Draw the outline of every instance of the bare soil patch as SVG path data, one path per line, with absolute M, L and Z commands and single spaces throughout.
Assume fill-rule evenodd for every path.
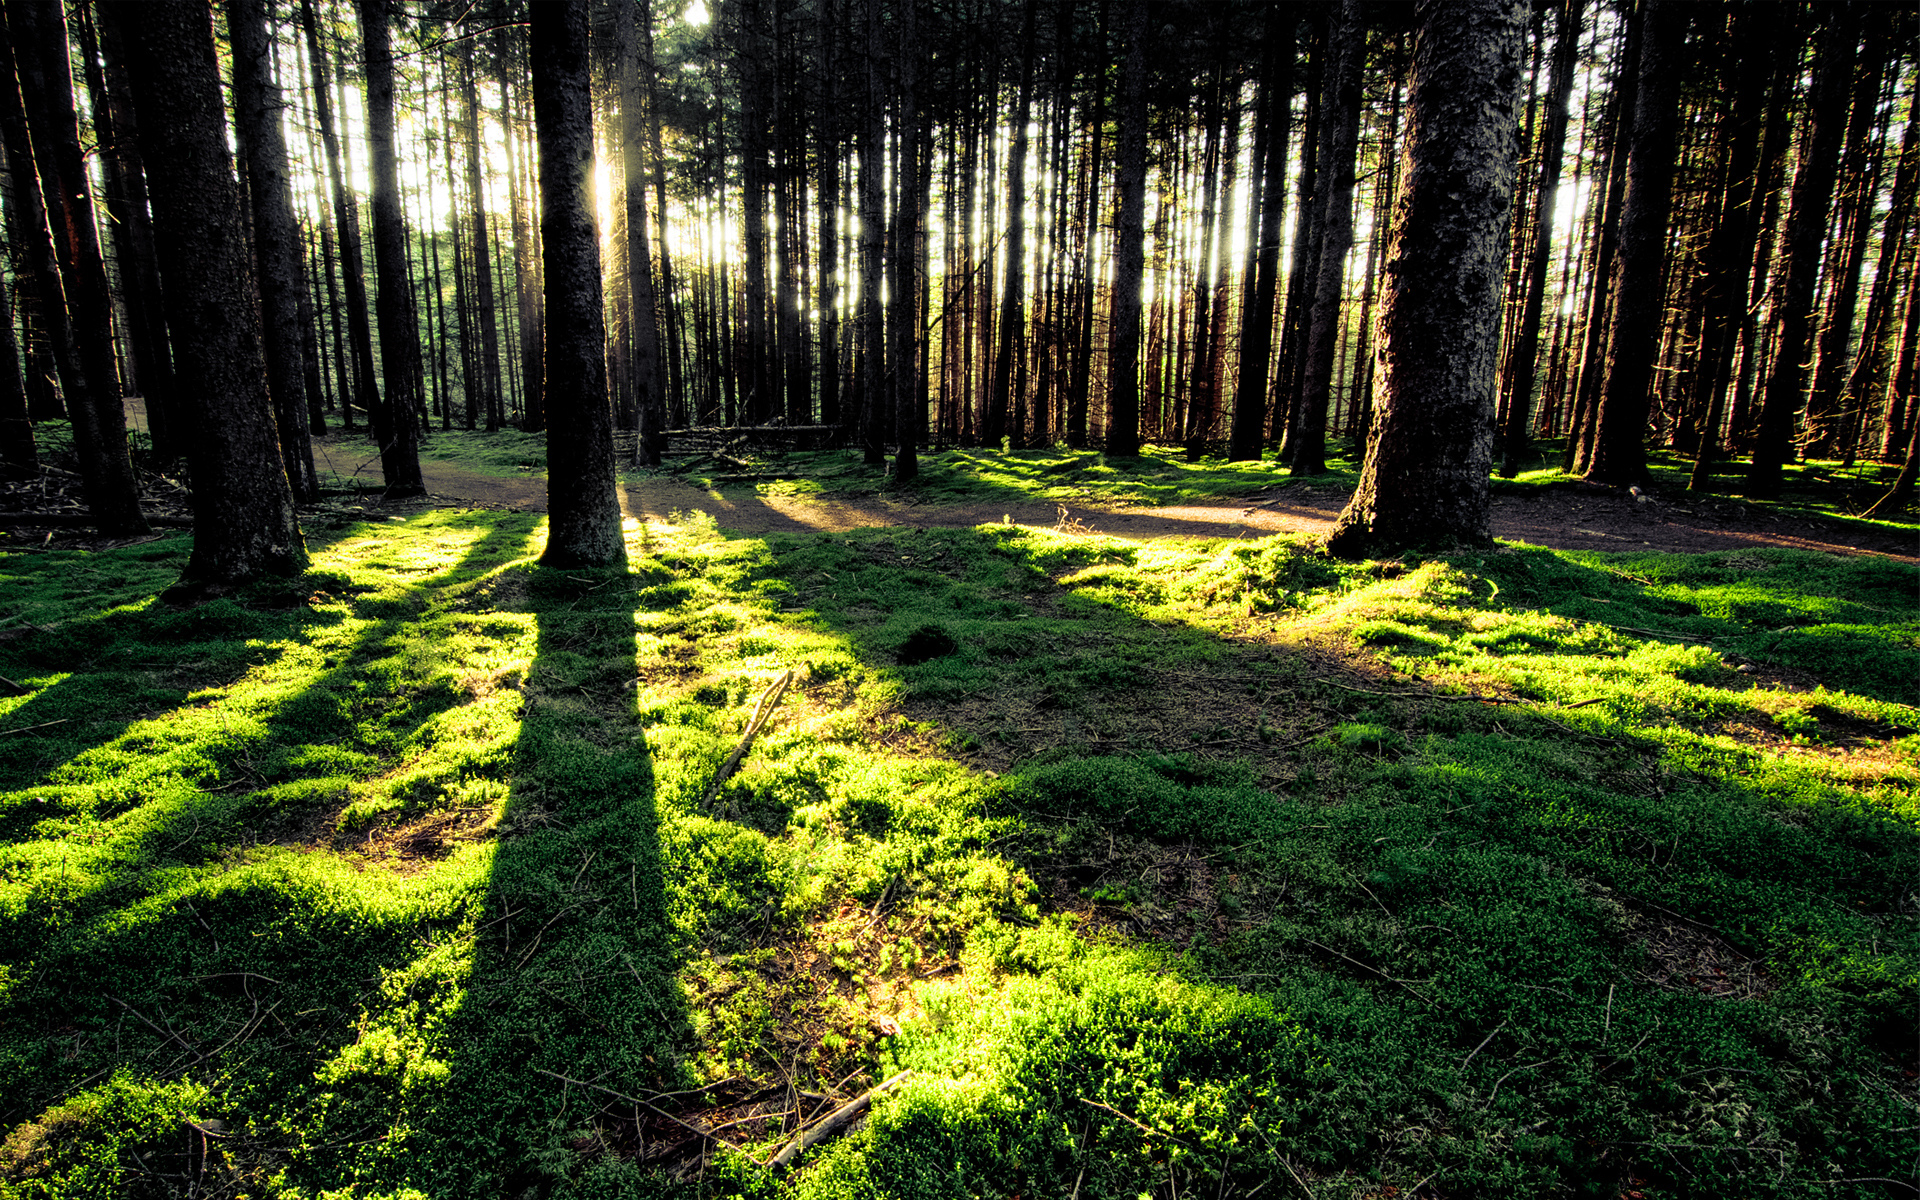
M 1144 540 L 1164 536 L 1257 537 L 1277 533 L 1324 534 L 1344 507 L 1349 494 L 1342 490 L 1285 487 L 1255 497 L 1154 508 L 1065 506 L 1048 500 L 1018 504 L 929 505 L 892 497 L 825 499 L 763 496 L 743 487 L 712 492 L 669 477 L 622 480 L 623 512 L 642 520 L 667 520 L 675 513 L 707 513 L 723 528 L 749 534 L 776 532 L 837 532 L 873 526 L 964 527 L 1004 521 L 1031 526 L 1067 525 L 1079 531 Z M 1759 547 L 1781 547 L 1844 554 L 1879 554 L 1920 565 L 1920 537 L 1815 518 L 1783 517 L 1753 509 L 1738 500 L 1710 497 L 1675 502 L 1596 486 L 1573 485 L 1493 498 L 1493 536 L 1557 549 L 1728 552 Z M 429 493 L 444 503 L 462 502 L 527 511 L 545 511 L 547 494 L 543 481 L 482 475 L 447 463 L 422 462 Z

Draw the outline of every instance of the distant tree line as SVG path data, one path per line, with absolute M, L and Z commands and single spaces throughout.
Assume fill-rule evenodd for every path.
M 592 0 L 585 60 L 605 403 L 640 463 L 658 462 L 676 428 L 769 423 L 828 426 L 907 479 L 919 445 L 1100 446 L 1123 455 L 1150 441 L 1244 460 L 1277 450 L 1297 473 L 1322 471 L 1329 447 L 1370 433 L 1393 229 L 1413 137 L 1414 5 L 1133 0 L 708 0 L 656 12 L 646 0 Z M 1503 246 L 1490 465 L 1512 474 L 1544 459 L 1601 482 L 1643 482 L 1649 446 L 1692 457 L 1703 489 L 1717 462 L 1745 458 L 1743 491 L 1771 496 L 1796 458 L 1905 461 L 1910 489 L 1915 448 L 1914 359 L 1920 340 L 1916 21 L 1903 6 L 1861 3 L 1538 0 L 1526 12 L 1512 209 Z M 390 488 L 418 491 L 417 440 L 435 428 L 548 427 L 545 130 L 535 128 L 534 5 L 521 0 L 223 0 L 212 23 L 276 441 L 296 501 L 317 486 L 307 439 L 332 423 L 371 430 Z M 144 397 L 155 453 L 192 456 L 196 417 L 180 391 L 184 310 L 163 276 L 170 231 L 150 193 L 132 16 L 110 0 L 6 0 L 7 80 L 1 86 L 8 321 L 0 323 L 0 463 L 30 470 L 34 421 L 70 418 L 96 516 L 118 530 L 139 523 L 119 406 L 123 393 Z

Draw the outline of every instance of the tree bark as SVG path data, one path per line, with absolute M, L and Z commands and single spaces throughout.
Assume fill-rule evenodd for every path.
M 1006 186 L 1007 220 L 1006 274 L 1002 290 L 994 371 L 982 427 L 983 440 L 992 447 L 1008 436 L 1014 446 L 1025 445 L 1024 402 L 1016 393 L 1022 390 L 1025 332 L 1026 172 L 1035 48 L 1034 26 L 1037 0 L 1024 0 L 1022 17 L 1021 78 L 1014 117 Z
M 36 479 L 39 474 L 39 459 L 20 370 L 20 360 L 15 339 L 12 308 L 6 287 L 0 286 L 0 479 L 21 480 Z
M 1507 479 L 1517 474 L 1528 444 L 1528 432 L 1539 351 L 1541 325 L 1572 86 L 1585 0 L 1561 0 L 1545 128 L 1541 141 L 1542 168 L 1534 219 L 1534 238 L 1527 273 L 1525 299 L 1509 362 L 1509 407 L 1501 441 L 1500 472 Z
M 1848 92 L 1856 49 L 1859 14 L 1851 3 L 1826 8 L 1827 23 L 1818 43 L 1805 155 L 1794 181 L 1788 216 L 1779 341 L 1761 405 L 1760 428 L 1744 490 L 1749 496 L 1772 497 L 1779 493 L 1782 467 L 1791 457 L 1794 420 L 1804 398 L 1813 320 L 1813 304 L 1847 114 Z
M 270 397 L 288 480 L 297 503 L 318 499 L 318 483 L 309 439 L 302 312 L 307 290 L 301 264 L 302 241 L 292 207 L 290 174 L 281 125 L 281 103 L 269 60 L 266 16 L 262 0 L 225 0 L 232 53 L 235 126 L 248 185 Z
M 1265 9 L 1266 33 L 1265 64 L 1257 109 L 1256 156 L 1260 161 L 1261 194 L 1257 232 L 1249 269 L 1240 339 L 1240 355 L 1228 458 L 1232 461 L 1259 460 L 1265 438 L 1274 313 L 1286 194 L 1286 168 L 1291 130 L 1291 107 L 1296 17 L 1289 7 L 1274 5 Z
M 489 428 L 497 428 L 501 407 L 501 365 L 492 272 L 492 257 L 482 168 L 483 150 L 480 129 L 480 109 L 474 69 L 471 38 L 459 42 L 464 106 L 464 139 L 466 143 L 470 249 L 468 260 L 476 309 L 477 361 L 477 381 L 488 417 Z
M 879 56 L 882 27 L 880 0 L 865 0 L 866 46 L 866 99 L 860 150 L 861 227 L 860 243 L 862 359 L 856 376 L 865 464 L 877 466 L 883 463 L 886 349 L 881 293 L 885 231 L 884 187 L 885 89 Z
M 1637 485 L 1648 480 L 1645 452 L 1646 429 L 1666 292 L 1664 282 L 1681 59 L 1678 52 L 1685 35 L 1687 16 L 1673 0 L 1648 0 L 1639 58 L 1625 194 L 1610 293 L 1612 316 L 1606 375 L 1598 406 L 1594 453 L 1584 475 L 1589 481 Z
M 387 493 L 391 496 L 420 495 L 425 491 L 418 458 L 420 388 L 423 382 L 417 323 L 410 285 L 404 219 L 401 211 L 394 141 L 394 68 L 387 25 L 390 0 L 357 0 L 366 53 L 367 103 L 372 217 L 383 389 L 371 412 L 371 425 L 380 450 Z
M 1325 472 L 1325 438 L 1327 411 L 1331 396 L 1337 333 L 1340 325 L 1345 266 L 1352 243 L 1352 193 L 1360 108 L 1360 76 L 1366 49 L 1359 0 L 1339 0 L 1329 21 L 1315 189 L 1317 246 L 1312 301 L 1304 354 L 1299 420 L 1291 448 L 1290 474 L 1315 475 Z
M 91 101 L 95 135 L 105 179 L 104 200 L 108 210 L 132 362 L 132 383 L 144 402 L 153 452 L 163 460 L 180 454 L 171 419 L 174 393 L 163 296 L 160 291 L 143 165 L 137 147 L 137 130 L 126 73 L 125 50 L 116 34 L 96 38 L 86 4 L 74 6 Z
M 1524 0 L 1420 0 L 1410 101 L 1411 119 L 1382 304 L 1374 422 L 1360 484 L 1326 543 L 1331 552 L 1349 557 L 1391 548 L 1489 544 L 1488 476 L 1491 463 L 1499 322 L 1517 158 L 1516 131 L 1528 6 Z
M 545 395 L 548 421 L 549 537 L 541 562 L 554 567 L 609 566 L 625 562 L 625 547 L 615 478 L 611 413 L 606 392 L 601 274 L 592 189 L 594 152 L 589 73 L 587 0 L 550 0 L 531 6 L 532 76 L 540 159 L 539 177 L 545 296 Z
M 632 372 L 636 424 L 633 460 L 636 465 L 652 467 L 661 463 L 666 444 L 667 404 L 661 381 L 659 340 L 649 240 L 646 195 L 648 176 L 645 154 L 648 137 L 646 114 L 647 91 L 640 80 L 636 5 L 626 1 L 617 5 L 617 32 L 621 90 L 620 105 L 627 243 L 629 322 L 633 345 Z
M 314 0 L 302 0 L 302 15 L 314 85 L 315 108 L 328 165 L 329 182 L 335 208 L 354 392 L 353 396 L 342 400 L 343 425 L 353 430 L 352 404 L 357 402 L 370 419 L 379 402 L 374 367 L 359 219 L 354 200 L 345 185 L 338 139 L 334 131 L 327 60 L 319 39 Z
M 296 575 L 307 561 L 272 417 L 260 321 L 254 303 L 246 235 L 228 149 L 210 9 L 194 0 L 112 0 L 101 7 L 108 20 L 123 23 L 129 45 L 143 48 L 129 62 L 156 229 L 163 288 L 176 316 L 174 345 L 183 402 L 193 407 L 196 433 L 188 442 L 194 513 L 193 549 L 182 581 L 190 590 L 227 588 L 262 575 Z
M 111 299 L 73 105 L 69 49 L 60 5 L 12 4 L 5 9 L 6 32 L 17 76 L 44 207 L 50 230 L 71 340 L 67 402 L 89 510 L 103 533 L 126 536 L 147 532 L 127 447 L 124 410 L 112 333 Z
M 916 63 L 919 51 L 915 17 L 916 0 L 909 0 L 901 6 L 898 27 L 897 71 L 898 133 L 901 149 L 892 237 L 891 319 L 892 327 L 892 394 L 896 443 L 894 482 L 903 484 L 918 476 L 917 443 L 924 421 L 924 409 L 919 402 L 918 371 L 919 322 L 916 301 L 919 291 L 916 266 L 921 195 L 920 154 L 924 137 L 918 112 Z
M 1115 261 L 1106 453 L 1130 458 L 1139 455 L 1141 294 L 1144 259 L 1144 230 L 1147 116 L 1146 89 L 1146 45 L 1150 0 L 1128 0 L 1125 34 L 1126 54 L 1122 83 L 1117 186 L 1119 205 L 1115 243 Z

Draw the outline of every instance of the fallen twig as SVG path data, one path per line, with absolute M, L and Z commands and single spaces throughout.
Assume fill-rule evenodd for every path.
M 775 1170 L 785 1169 L 804 1151 L 839 1132 L 867 1110 L 875 1096 L 890 1090 L 911 1073 L 910 1069 L 898 1073 L 837 1109 L 791 1141 L 768 1162 L 768 1167 Z
M 27 732 L 37 729 L 68 723 L 69 719 L 65 718 L 4 731 L 0 731 L 0 737 Z
M 1424 1004 L 1431 1006 L 1432 1002 L 1406 981 L 1400 980 L 1328 946 L 1311 939 L 1304 939 L 1308 944 L 1333 954 L 1366 971 L 1406 989 Z
M 717 772 L 706 794 L 703 804 L 710 804 L 744 757 L 764 723 L 768 719 L 794 677 L 794 670 L 788 669 L 764 692 L 757 703 L 749 724 L 739 744 Z
M 1084 1097 L 1078 1097 L 1081 1102 L 1095 1108 L 1105 1111 L 1122 1119 L 1148 1135 L 1160 1137 L 1183 1145 L 1187 1144 L 1174 1135 L 1147 1125 L 1112 1106 Z

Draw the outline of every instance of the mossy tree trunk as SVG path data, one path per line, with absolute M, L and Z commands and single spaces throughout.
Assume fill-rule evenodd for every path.
M 1420 0 L 1410 101 L 1411 120 L 1382 305 L 1372 432 L 1359 486 L 1328 539 L 1328 549 L 1345 557 L 1407 547 L 1486 544 L 1500 310 L 1518 149 L 1516 138 L 1528 4 L 1523 0 Z

